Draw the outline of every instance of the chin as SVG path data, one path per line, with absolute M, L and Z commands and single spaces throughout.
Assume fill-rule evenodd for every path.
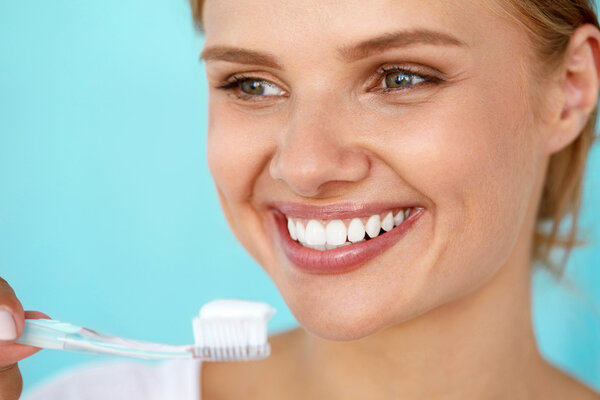
M 378 321 L 372 321 L 372 318 L 366 318 L 362 316 L 351 316 L 337 315 L 333 316 L 326 315 L 304 318 L 296 318 L 303 328 L 310 333 L 322 339 L 333 341 L 352 341 L 361 339 L 369 336 L 383 329 L 386 325 Z
M 431 284 L 418 288 L 419 285 L 383 287 L 376 291 L 369 286 L 363 287 L 351 285 L 351 287 L 305 287 L 301 290 L 287 288 L 280 292 L 293 315 L 301 326 L 309 333 L 323 339 L 333 341 L 353 341 L 366 338 L 389 328 L 401 328 L 446 305 L 452 304 L 483 285 L 486 280 L 482 275 L 475 280 L 459 279 L 451 285 L 444 283 L 442 287 Z
M 396 305 L 402 305 L 401 309 L 394 309 L 388 305 L 383 307 L 378 301 L 360 301 L 361 296 L 351 299 L 333 301 L 325 296 L 319 298 L 303 299 L 285 299 L 290 310 L 300 325 L 308 332 L 325 340 L 338 341 L 349 341 L 358 340 L 374 334 L 392 325 L 399 324 L 421 314 L 408 303 L 403 303 L 399 297 Z

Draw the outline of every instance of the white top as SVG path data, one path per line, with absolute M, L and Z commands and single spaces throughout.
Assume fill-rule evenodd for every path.
M 200 386 L 200 374 L 201 362 L 197 360 L 177 360 L 153 364 L 130 361 L 122 361 L 88 365 L 65 373 L 24 393 L 22 400 L 121 400 L 163 400 L 167 399 L 188 400 L 200 400 L 201 395 Z

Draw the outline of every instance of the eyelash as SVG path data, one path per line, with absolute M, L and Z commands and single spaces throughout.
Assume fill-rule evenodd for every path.
M 390 73 L 401 73 L 424 80 L 421 83 L 413 84 L 407 88 L 383 88 L 378 91 L 384 94 L 397 91 L 409 91 L 425 85 L 440 83 L 442 80 L 439 78 L 423 74 L 406 67 L 392 66 L 394 67 L 380 67 L 376 73 L 378 78 L 376 82 L 380 82 Z M 260 98 L 278 97 L 276 96 L 253 95 L 241 92 L 240 86 L 242 82 L 249 81 L 255 81 L 264 82 L 268 84 L 275 85 L 264 79 L 257 77 L 247 76 L 243 74 L 239 74 L 231 77 L 225 82 L 215 88 L 230 92 L 234 92 L 233 95 L 240 99 L 250 101 L 264 101 Z

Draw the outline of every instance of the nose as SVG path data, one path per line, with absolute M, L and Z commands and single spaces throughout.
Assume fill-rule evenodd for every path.
M 340 183 L 352 183 L 359 182 L 368 176 L 370 168 L 370 160 L 367 152 L 356 143 L 357 132 L 352 131 L 352 120 L 334 107 L 323 103 L 312 102 L 301 106 L 297 106 L 290 116 L 289 125 L 279 134 L 277 147 L 269 165 L 269 170 L 272 177 L 283 181 L 297 194 L 304 197 L 315 197 L 327 195 L 327 191 L 333 182 Z

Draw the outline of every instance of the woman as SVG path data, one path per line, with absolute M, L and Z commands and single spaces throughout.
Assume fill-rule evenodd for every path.
M 549 262 L 550 251 L 564 241 L 558 236 L 557 225 L 566 215 L 577 215 L 582 171 L 593 134 L 599 82 L 600 34 L 596 18 L 587 1 L 487 0 L 364 2 L 212 0 L 194 2 L 192 6 L 206 36 L 203 52 L 210 89 L 208 160 L 226 217 L 238 239 L 272 278 L 302 328 L 271 337 L 272 357 L 257 363 L 206 363 L 201 371 L 202 398 L 351 399 L 359 398 L 462 399 L 599 399 L 591 390 L 546 362 L 539 354 L 533 334 L 530 311 L 530 272 L 534 261 Z M 23 310 L 7 284 L 3 285 L 0 304 L 14 316 L 16 329 L 5 325 L 0 331 L 8 340 L 2 352 L 0 382 L 4 398 L 17 398 L 21 380 L 15 363 L 36 350 L 9 344 L 22 330 Z M 576 227 L 565 243 L 570 250 Z

